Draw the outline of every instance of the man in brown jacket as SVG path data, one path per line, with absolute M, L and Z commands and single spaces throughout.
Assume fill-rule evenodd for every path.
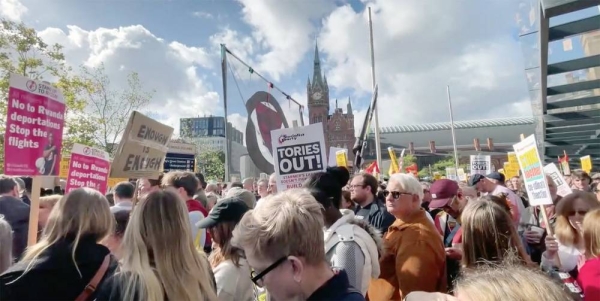
M 432 222 L 427 218 L 426 213 L 421 207 L 423 192 L 419 183 L 412 175 L 404 174 L 396 174 L 391 176 L 387 188 L 384 192 L 388 212 L 395 216 L 396 220 L 390 227 L 384 239 L 385 252 L 380 261 L 381 273 L 379 279 L 372 279 L 367 296 L 369 300 L 401 300 L 412 291 L 439 292 L 446 292 L 447 288 L 446 269 L 446 257 L 442 241 Z

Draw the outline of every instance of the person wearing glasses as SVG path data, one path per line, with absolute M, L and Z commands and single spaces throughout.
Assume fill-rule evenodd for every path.
M 350 285 L 346 271 L 332 268 L 326 260 L 324 236 L 323 206 L 316 201 L 306 189 L 291 189 L 263 199 L 258 203 L 255 209 L 246 213 L 233 231 L 232 245 L 243 249 L 252 271 L 252 280 L 256 286 L 266 289 L 270 298 L 274 300 L 335 300 L 356 301 L 365 299 L 361 292 Z
M 372 175 L 368 173 L 362 173 L 354 176 L 351 181 L 350 185 L 350 189 L 352 201 L 357 204 L 355 211 L 356 218 L 367 220 L 369 224 L 384 234 L 388 231 L 388 227 L 394 222 L 395 218 L 386 209 L 385 205 L 383 204 L 377 199 L 378 183 L 377 179 Z
M 232 197 L 223 199 L 217 203 L 206 218 L 197 223 L 197 227 L 208 230 L 214 242 L 214 248 L 209 257 L 210 263 L 215 277 L 217 289 L 217 296 L 220 301 L 234 300 L 239 301 L 251 301 L 253 298 L 253 286 L 251 280 L 251 270 L 241 250 L 232 246 L 230 242 L 233 230 L 246 212 L 250 210 L 244 201 L 237 197 Z
M 545 239 L 545 244 L 546 250 L 542 253 L 541 260 L 541 264 L 544 269 L 549 270 L 557 268 L 562 272 L 570 273 L 572 277 L 576 278 L 579 268 L 584 262 L 585 247 L 583 239 L 582 223 L 586 214 L 593 209 L 600 207 L 600 204 L 592 193 L 574 190 L 572 193 L 565 196 L 556 204 L 556 222 L 554 228 L 554 235 L 547 235 Z
M 394 174 L 390 178 L 387 188 L 384 192 L 387 211 L 396 218 L 384 238 L 384 247 L 386 251 L 380 260 L 381 273 L 378 279 L 373 279 L 369 287 L 368 296 L 370 300 L 401 300 L 413 291 L 437 292 L 447 292 L 446 263 L 446 256 L 443 244 L 438 233 L 433 224 L 427 217 L 427 213 L 421 206 L 423 191 L 421 185 L 414 176 L 407 174 Z

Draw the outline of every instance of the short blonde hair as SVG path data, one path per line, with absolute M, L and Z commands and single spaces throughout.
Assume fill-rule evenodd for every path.
M 40 197 L 40 206 L 45 205 L 49 205 L 49 207 L 54 207 L 54 205 L 63 197 L 60 195 L 52 195 L 48 196 Z
M 558 301 L 571 300 L 569 294 L 558 284 L 538 270 L 526 267 L 518 263 L 507 263 L 505 259 L 502 264 L 496 265 L 484 265 L 464 273 L 456 282 L 455 295 L 463 299 L 482 301 L 513 300 L 533 300 Z
M 293 256 L 302 257 L 309 264 L 318 264 L 325 260 L 322 206 L 314 199 L 308 191 L 300 189 L 292 189 L 261 199 L 257 207 L 245 214 L 233 232 L 232 244 L 239 248 L 253 250 L 259 258 L 266 260 L 277 260 L 284 256 Z
M 600 209 L 594 209 L 586 214 L 583 223 L 583 238 L 585 246 L 585 254 L 590 258 L 600 257 Z

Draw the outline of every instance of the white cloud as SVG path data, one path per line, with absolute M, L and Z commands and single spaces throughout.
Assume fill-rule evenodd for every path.
M 447 108 L 446 85 L 451 85 L 455 119 L 478 119 L 484 116 L 507 117 L 512 114 L 531 115 L 530 106 L 524 106 L 521 100 L 527 95 L 519 45 L 509 37 L 514 1 L 492 2 L 492 6 L 484 9 L 477 3 L 459 5 L 455 2 L 403 1 L 390 1 L 376 0 L 366 4 L 373 6 L 374 37 L 377 81 L 379 85 L 379 106 L 380 126 L 441 121 L 447 119 Z M 354 90 L 355 95 L 369 95 L 371 91 L 371 70 L 367 11 L 355 12 L 350 5 L 337 7 L 325 20 L 319 43 L 327 55 L 328 76 L 329 84 L 337 88 Z M 363 119 L 357 117 L 355 123 L 358 129 L 362 124 Z M 518 107 L 519 110 L 505 111 L 506 107 Z
M 277 82 L 283 75 L 295 70 L 304 57 L 305 52 L 312 47 L 315 37 L 315 27 L 313 23 L 331 10 L 334 6 L 334 0 L 322 0 L 317 2 L 313 1 L 291 1 L 269 0 L 238 0 L 243 6 L 242 10 L 243 18 L 254 30 L 253 37 L 257 44 L 268 51 L 258 54 L 256 69 L 266 73 Z
M 73 25 L 69 25 L 66 32 L 57 28 L 48 28 L 38 33 L 48 43 L 59 43 L 65 47 L 63 50 L 69 62 L 76 69 L 79 63 L 89 67 L 95 67 L 103 62 L 114 89 L 124 88 L 127 74 L 132 71 L 138 72 L 144 88 L 156 91 L 150 104 L 142 109 L 146 112 L 151 112 L 161 117 L 160 121 L 174 127 L 177 134 L 179 127 L 179 118 L 222 113 L 219 95 L 208 83 L 203 71 L 213 69 L 218 59 L 216 55 L 212 55 L 202 48 L 190 47 L 178 42 L 168 42 L 154 35 L 141 25 L 129 26 L 111 29 L 103 28 L 88 31 Z
M 28 9 L 18 0 L 0 0 L 0 16 L 12 21 L 20 21 L 22 16 L 28 12 Z
M 192 16 L 203 19 L 212 19 L 213 17 L 213 15 L 207 12 L 201 11 L 196 11 L 192 13 Z

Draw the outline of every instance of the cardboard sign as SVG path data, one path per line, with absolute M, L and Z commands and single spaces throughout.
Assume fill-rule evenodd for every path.
M 303 183 L 311 174 L 326 170 L 326 163 L 325 146 L 322 123 L 317 123 L 306 126 L 294 128 L 284 128 L 271 131 L 271 137 L 275 171 L 277 175 L 277 183 L 278 191 L 283 191 L 288 189 L 301 187 Z
M 110 174 L 110 178 L 142 178 L 157 179 L 163 168 L 165 156 L 168 150 L 168 146 L 173 132 L 172 128 L 146 116 L 134 110 L 131 116 L 125 130 L 113 162 Z
M 573 192 L 572 191 L 572 190 L 568 184 L 564 179 L 561 173 L 558 168 L 554 163 L 550 163 L 543 168 L 546 175 L 547 175 L 552 178 L 552 179 L 554 183 L 557 187 L 557 193 L 558 195 L 563 197 Z
M 329 149 L 328 166 L 332 167 L 337 166 L 337 152 L 343 150 L 345 150 L 347 153 L 347 149 L 343 148 L 334 147 L 330 147 Z
M 348 167 L 347 152 L 347 150 L 340 150 L 336 152 L 336 160 L 337 166 L 342 167 Z
M 535 136 L 531 135 L 513 146 L 523 175 L 524 182 L 531 206 L 552 205 L 553 201 L 550 193 L 538 151 Z
M 74 189 L 82 187 L 87 187 L 95 189 L 104 194 L 105 194 L 107 189 L 108 175 L 110 167 L 109 154 L 103 150 L 79 144 L 74 144 L 71 154 L 70 164 L 65 191 L 67 194 Z
M 62 157 L 60 163 L 59 177 L 63 179 L 66 179 L 68 176 L 69 167 L 70 161 L 70 157 Z
M 65 111 L 65 103 L 63 95 L 59 90 L 44 82 L 32 80 L 22 75 L 10 74 L 4 147 L 4 171 L 5 175 L 24 176 L 33 176 L 37 175 L 54 176 L 59 174 Z
M 478 174 L 486 175 L 492 172 L 491 163 L 491 157 L 488 155 L 471 155 L 470 157 L 471 171 L 471 175 Z

